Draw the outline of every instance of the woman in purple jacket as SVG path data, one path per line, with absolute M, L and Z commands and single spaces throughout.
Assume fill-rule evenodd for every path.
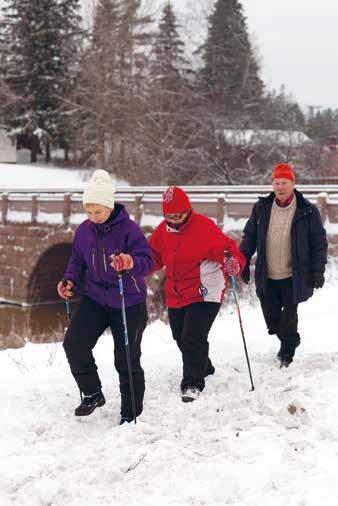
M 58 294 L 65 299 L 69 299 L 79 287 L 86 274 L 86 286 L 80 300 L 80 305 L 67 330 L 63 345 L 75 380 L 83 396 L 81 404 L 75 409 L 75 416 L 85 416 L 91 414 L 96 408 L 106 404 L 92 351 L 102 333 L 110 326 L 114 341 L 115 367 L 119 375 L 121 399 L 121 423 L 130 422 L 133 418 L 132 405 L 124 339 L 124 333 L 118 279 L 118 272 L 123 271 L 123 278 L 127 324 L 136 409 L 136 417 L 142 412 L 145 386 L 143 370 L 140 363 L 142 336 L 147 320 L 145 276 L 150 272 L 152 266 L 151 253 L 146 238 L 136 223 L 131 220 L 123 205 L 114 202 L 114 188 L 108 172 L 101 170 L 96 170 L 84 191 L 83 202 L 88 218 L 76 230 L 70 259 L 63 279 L 58 285 Z

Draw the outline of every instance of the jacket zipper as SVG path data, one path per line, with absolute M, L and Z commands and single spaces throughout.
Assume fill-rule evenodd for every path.
M 105 251 L 104 247 L 102 247 L 103 259 L 104 269 L 106 273 L 107 271 L 107 266 L 106 262 Z
M 297 222 L 306 216 L 311 214 L 311 211 L 303 210 L 302 211 L 297 213 L 297 207 L 296 210 L 291 226 L 291 232 L 292 264 L 292 269 L 294 274 L 296 270 L 297 271 L 296 267 L 297 267 L 295 259 L 298 258 L 298 248 L 297 241 L 293 240 L 295 232 L 295 227 Z
M 104 279 L 104 272 L 101 271 L 101 269 L 100 269 L 100 273 L 103 285 L 103 305 L 106 305 L 106 293 L 107 289 L 106 287 L 106 283 Z M 98 246 L 101 246 L 101 247 L 103 254 L 103 262 L 104 270 L 107 271 L 106 266 L 106 262 L 104 254 L 103 240 L 99 237 L 98 240 Z M 100 248 L 98 247 L 98 253 L 100 253 Z
M 176 266 L 176 250 L 177 252 L 180 237 L 178 237 L 176 245 L 176 248 L 173 259 L 173 268 L 172 272 L 173 276 L 173 292 L 178 299 L 179 295 L 179 294 L 176 287 L 175 268 Z
M 132 274 L 128 273 L 129 277 L 130 276 L 134 283 L 136 290 L 140 293 L 141 291 L 139 287 L 138 286 L 137 282 L 135 278 Z
M 92 252 L 92 262 L 95 273 L 96 272 L 96 268 L 95 257 L 95 250 L 93 247 Z

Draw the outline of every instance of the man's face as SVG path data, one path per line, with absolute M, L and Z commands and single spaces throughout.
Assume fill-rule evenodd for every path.
M 92 223 L 97 224 L 101 224 L 105 222 L 109 217 L 112 211 L 113 210 L 105 206 L 98 204 L 85 204 L 84 207 L 87 214 L 88 218 Z
M 284 202 L 293 194 L 295 185 L 294 181 L 292 181 L 286 178 L 275 178 L 272 182 L 272 186 L 277 198 L 282 202 Z

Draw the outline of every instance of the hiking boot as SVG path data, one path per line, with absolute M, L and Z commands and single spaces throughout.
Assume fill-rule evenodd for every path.
M 209 364 L 208 365 L 207 369 L 205 373 L 205 377 L 210 376 L 208 375 L 213 375 L 215 372 L 215 368 L 211 363 Z
M 133 422 L 134 419 L 129 417 L 124 417 L 122 416 L 120 420 L 119 425 L 123 425 L 125 423 L 129 423 Z
M 284 367 L 288 367 L 293 361 L 294 356 L 296 347 L 300 344 L 300 340 L 293 342 L 285 341 L 281 341 L 281 344 L 280 349 L 277 355 L 277 357 L 280 361 L 280 368 Z
M 285 357 L 280 357 L 280 369 L 285 368 L 287 368 L 293 360 L 292 358 L 284 356 Z
M 91 414 L 98 407 L 102 407 L 105 403 L 105 398 L 101 390 L 93 394 L 88 394 L 84 395 L 81 403 L 75 410 L 75 416 L 87 416 Z
M 198 388 L 191 386 L 185 387 L 182 393 L 181 398 L 183 402 L 191 402 L 197 399 L 199 396 L 201 392 L 198 389 Z

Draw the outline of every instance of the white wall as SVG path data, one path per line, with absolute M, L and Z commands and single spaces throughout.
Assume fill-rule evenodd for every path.
M 8 137 L 6 132 L 4 130 L 0 130 L 0 162 L 15 163 L 17 162 L 17 155 L 15 141 L 13 141 Z

